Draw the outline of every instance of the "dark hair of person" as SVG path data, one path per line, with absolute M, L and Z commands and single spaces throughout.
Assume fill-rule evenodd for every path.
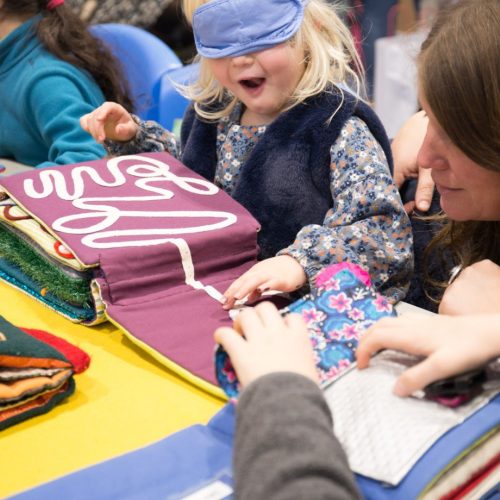
M 109 50 L 100 40 L 92 36 L 86 25 L 70 8 L 63 4 L 49 10 L 48 8 L 49 0 L 3 0 L 3 4 L 0 8 L 0 16 L 14 17 L 23 20 L 27 20 L 37 14 L 41 13 L 42 17 L 36 28 L 36 35 L 47 50 L 57 57 L 87 72 L 95 81 L 102 91 L 106 100 L 117 102 L 125 107 L 128 111 L 133 111 L 133 105 L 129 93 L 129 88 L 119 63 Z
M 423 44 L 418 60 L 420 89 L 438 123 L 452 142 L 457 147 L 469 158 L 485 169 L 500 172 L 500 0 L 463 0 L 441 11 L 429 35 Z M 431 242 L 424 255 L 424 262 L 441 258 L 450 251 L 455 264 L 465 267 L 484 259 L 500 264 L 500 221 L 449 221 L 444 214 L 440 217 L 444 225 Z M 441 295 L 447 284 L 430 281 L 432 285 L 441 287 Z

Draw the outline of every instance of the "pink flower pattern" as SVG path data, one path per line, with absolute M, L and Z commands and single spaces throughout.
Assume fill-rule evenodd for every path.
M 340 294 L 330 296 L 329 303 L 330 307 L 336 310 L 340 313 L 344 312 L 351 309 L 352 299 L 348 298 L 344 292 L 338 293 Z
M 325 320 L 326 318 L 326 314 L 322 311 L 312 308 L 308 309 L 303 309 L 301 312 L 302 316 L 304 320 L 308 325 L 309 326 L 312 324 L 318 323 Z
M 359 329 L 358 329 L 356 324 L 345 324 L 342 330 L 341 331 L 342 336 L 347 340 L 357 339 L 359 335 Z
M 392 306 L 383 296 L 379 295 L 370 287 L 365 285 L 358 274 L 353 272 L 347 265 L 339 271 L 330 270 L 329 277 L 318 290 L 289 306 L 288 311 L 300 313 L 306 322 L 319 378 L 322 385 L 335 379 L 353 363 L 358 342 L 367 328 L 380 318 L 393 314 Z M 226 352 L 219 346 L 216 357 L 217 376 L 221 386 L 229 397 L 236 397 L 241 389 Z
M 361 310 L 357 308 L 354 308 L 347 312 L 347 316 L 354 321 L 361 321 L 365 319 L 365 313 Z
M 378 312 L 391 312 L 392 310 L 392 306 L 385 296 L 381 296 L 383 295 L 378 295 L 374 302 L 375 307 Z

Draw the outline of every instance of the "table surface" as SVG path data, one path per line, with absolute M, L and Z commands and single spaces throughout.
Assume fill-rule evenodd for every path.
M 135 345 L 110 323 L 90 327 L 74 324 L 16 289 L 0 282 L 0 314 L 15 325 L 44 330 L 64 338 L 87 352 L 92 357 L 88 371 L 75 376 L 76 390 L 74 394 L 47 414 L 33 418 L 0 432 L 0 498 L 17 493 L 85 467 L 150 444 L 186 427 L 198 423 L 205 424 L 225 403 L 181 379 Z M 22 165 L 0 159 L 7 169 L 3 174 L 12 174 L 28 169 Z M 421 312 L 423 310 L 401 303 L 397 308 L 399 312 Z
M 94 328 L 74 324 L 36 301 L 4 283 L 0 283 L 0 314 L 15 325 L 45 330 L 68 340 L 88 353 L 92 359 L 88 371 L 75 376 L 76 390 L 73 395 L 45 415 L 35 417 L 0 432 L 0 498 L 22 491 L 71 472 L 152 443 L 188 426 L 198 423 L 204 424 L 223 406 L 224 402 L 181 379 L 128 340 L 116 327 L 107 322 Z

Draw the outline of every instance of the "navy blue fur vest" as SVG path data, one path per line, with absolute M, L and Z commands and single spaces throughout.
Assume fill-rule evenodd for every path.
M 311 224 L 322 224 L 326 213 L 334 204 L 330 189 L 330 150 L 346 121 L 354 114 L 364 121 L 385 152 L 392 172 L 392 159 L 389 142 L 383 126 L 370 107 L 346 93 L 344 101 L 330 124 L 328 120 L 340 103 L 340 95 L 324 92 L 281 114 L 271 123 L 242 166 L 238 183 L 232 196 L 253 215 L 261 225 L 258 241 L 261 259 L 273 256 L 280 250 L 291 244 L 302 227 Z M 190 106 L 184 117 L 181 131 L 182 159 L 184 164 L 213 183 L 217 161 L 216 141 L 217 123 L 202 121 Z

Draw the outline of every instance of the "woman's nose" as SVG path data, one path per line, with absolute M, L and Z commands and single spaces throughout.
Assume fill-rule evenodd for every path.
M 442 169 L 447 167 L 447 162 L 439 140 L 433 137 L 428 128 L 428 130 L 417 156 L 417 164 L 423 168 Z

